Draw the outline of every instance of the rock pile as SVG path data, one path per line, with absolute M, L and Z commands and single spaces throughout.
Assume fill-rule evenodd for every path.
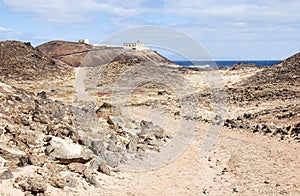
M 256 64 L 248 63 L 240 63 L 236 64 L 229 68 L 229 70 L 233 71 L 234 70 L 244 70 L 252 68 L 255 69 L 259 68 Z
M 115 116 L 113 111 L 110 109 L 115 107 L 108 103 L 105 103 L 98 108 L 89 104 L 84 106 L 75 112 L 76 120 L 77 118 L 78 129 L 82 129 L 86 130 L 79 132 L 85 146 L 92 150 L 97 157 L 98 165 L 104 164 L 114 168 L 118 167 L 120 163 L 126 164 L 127 159 L 137 154 L 150 151 L 159 151 L 160 149 L 170 138 L 167 132 L 156 126 L 151 122 L 145 121 L 143 120 L 139 122 L 129 119 L 125 120 L 120 116 Z
M 19 83 L 25 83 L 29 81 L 33 81 L 38 82 L 48 80 L 63 80 L 73 74 L 73 69 L 67 65 L 61 62 L 52 59 L 44 55 L 39 51 L 33 48 L 30 43 L 26 43 L 15 41 L 0 41 L 0 80 L 10 84 Z
M 296 105 L 291 105 L 287 106 L 280 106 L 274 109 L 268 109 L 262 110 L 258 112 L 252 113 L 245 113 L 241 116 L 239 116 L 235 119 L 226 119 L 224 122 L 224 126 L 234 129 L 236 128 L 253 131 L 253 133 L 258 132 L 272 136 L 278 135 L 281 136 L 281 139 L 289 138 L 293 138 L 296 140 L 300 140 L 300 122 L 296 123 L 299 118 L 298 113 L 299 115 L 300 107 Z M 272 118 L 272 120 L 269 120 L 269 116 L 274 116 L 276 114 L 275 118 Z
M 37 95 L 20 89 L 15 88 L 4 83 L 0 83 L 0 105 L 3 110 L 0 114 L 0 156 L 7 171 L 0 174 L 2 180 L 12 179 L 16 187 L 32 194 L 42 194 L 46 192 L 48 186 L 59 188 L 64 188 L 65 186 L 74 187 L 78 182 L 79 178 L 83 179 L 89 184 L 98 186 L 98 183 L 93 173 L 94 170 L 111 176 L 111 168 L 117 168 L 121 163 L 125 164 L 127 159 L 140 153 L 145 153 L 149 151 L 158 151 L 167 142 L 170 137 L 165 131 L 155 125 L 151 122 L 143 121 L 138 122 L 132 121 L 128 122 L 119 116 L 113 116 L 112 113 L 107 113 L 105 119 L 96 115 L 114 106 L 107 103 L 98 108 L 92 104 L 88 104 L 82 107 L 73 106 L 69 106 L 59 101 L 53 101 L 47 98 L 46 92 L 41 92 Z M 11 172 L 9 168 L 23 167 L 26 166 L 35 166 L 36 168 L 34 175 L 28 176 L 24 176 Z
M 228 88 L 226 92 L 228 97 L 228 101 L 229 103 L 242 105 L 255 101 L 263 101 L 282 100 L 289 100 L 296 99 L 300 97 L 300 93 L 298 89 L 289 88 L 285 87 L 281 87 L 276 88 L 270 84 L 264 84 L 266 85 L 248 86 L 242 87 Z
M 282 86 L 287 84 L 292 86 L 299 85 L 300 81 L 300 53 L 298 53 L 288 58 L 282 62 L 274 66 L 268 67 L 263 68 L 261 71 L 247 79 L 242 85 L 247 85 L 251 86 L 256 85 L 261 85 L 270 84 Z

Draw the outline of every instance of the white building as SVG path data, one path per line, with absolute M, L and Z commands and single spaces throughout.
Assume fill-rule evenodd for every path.
M 81 43 L 89 44 L 89 40 L 87 39 L 79 39 L 78 42 Z
M 134 43 L 124 43 L 123 46 L 124 49 L 130 49 L 139 50 L 146 49 L 145 45 L 143 44 L 145 43 L 141 43 L 138 39 L 138 41 Z

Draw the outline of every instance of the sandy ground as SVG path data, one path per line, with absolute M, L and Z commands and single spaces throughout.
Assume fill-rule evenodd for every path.
M 212 142 L 213 146 L 208 153 L 204 155 L 200 153 L 204 136 L 210 132 L 210 128 L 208 124 L 198 122 L 196 133 L 192 139 L 190 144 L 186 149 L 179 145 L 176 147 L 181 148 L 181 153 L 170 163 L 162 163 L 160 168 L 154 168 L 142 171 L 123 171 L 113 174 L 113 177 L 99 176 L 99 179 L 102 184 L 101 190 L 93 190 L 97 193 L 107 195 L 222 195 L 300 195 L 300 170 L 298 169 L 300 165 L 299 159 L 300 157 L 299 144 L 294 142 L 280 141 L 278 137 L 273 137 L 265 136 L 259 133 L 255 134 L 237 129 L 233 130 L 222 127 L 216 140 Z M 131 118 L 138 119 L 151 120 L 165 129 L 170 131 L 176 130 L 182 121 L 176 120 L 166 113 L 160 113 L 160 119 L 154 119 L 152 109 L 144 106 L 131 107 Z M 243 78 L 253 75 L 256 72 L 245 72 L 241 73 L 235 72 L 222 71 L 218 73 L 226 86 L 238 82 Z M 196 74 L 190 74 L 187 78 L 191 83 L 200 90 L 207 88 L 207 84 L 202 75 Z M 234 117 L 250 109 L 249 107 L 244 110 L 240 108 L 228 108 L 229 113 L 232 112 Z M 263 107 L 268 107 L 281 104 L 280 100 L 278 103 L 266 103 Z M 92 193 L 88 191 L 87 194 Z
M 211 142 L 213 146 L 207 154 L 200 154 L 202 147 L 203 138 L 209 133 L 209 125 L 203 122 L 199 122 L 194 136 L 187 139 L 191 139 L 190 145 L 186 148 L 179 145 L 175 146 L 181 153 L 174 157 L 174 160 L 168 163 L 163 162 L 159 168 L 146 168 L 142 171 L 128 171 L 112 172 L 112 176 L 108 176 L 103 174 L 98 173 L 97 178 L 100 184 L 99 189 L 89 185 L 82 186 L 85 188 L 74 188 L 66 187 L 63 191 L 49 186 L 48 195 L 248 195 L 300 195 L 300 158 L 299 143 L 291 141 L 280 141 L 278 137 L 273 137 L 265 136 L 259 133 L 255 134 L 237 129 L 234 130 L 223 127 L 217 135 L 217 139 Z M 159 119 L 154 119 L 149 108 L 145 106 L 136 106 L 131 108 L 131 117 L 136 119 L 153 120 L 155 124 L 159 124 L 163 128 L 174 134 L 178 126 L 182 121 L 173 118 L 167 113 L 161 113 Z M 0 183 L 0 195 L 23 195 L 20 191 L 12 188 L 11 181 L 7 180 Z M 203 77 L 196 74 L 190 74 L 187 78 L 195 88 L 207 88 Z M 224 84 L 230 85 L 239 81 L 241 77 L 234 73 L 232 77 L 225 70 L 222 73 Z M 75 90 L 80 93 L 80 99 L 84 93 L 84 89 L 76 86 L 82 86 L 83 80 L 80 79 L 84 76 L 84 72 L 76 72 L 83 75 L 75 82 Z M 237 115 L 246 111 L 239 108 L 228 108 L 228 111 Z M 249 76 L 255 73 L 244 73 L 243 77 Z M 267 103 L 264 107 L 271 107 Z M 85 100 L 92 100 L 89 97 Z
M 300 179 L 299 144 L 278 141 L 276 137 L 272 138 L 258 134 L 230 130 L 223 127 L 211 151 L 205 155 L 200 154 L 203 138 L 209 129 L 207 124 L 199 123 L 199 129 L 187 149 L 183 149 L 182 153 L 173 161 L 167 164 L 162 164 L 160 168 L 138 171 L 123 171 L 115 173 L 111 176 L 99 174 L 97 178 L 101 184 L 101 188 L 88 187 L 87 190 L 73 190 L 67 194 L 82 195 L 93 195 L 97 194 L 102 195 L 218 195 L 222 194 L 227 195 L 300 195 Z

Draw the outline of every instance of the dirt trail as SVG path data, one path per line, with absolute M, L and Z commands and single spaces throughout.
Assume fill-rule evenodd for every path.
M 85 84 L 84 83 L 86 76 L 86 68 L 84 67 L 78 67 L 76 68 L 75 69 L 75 79 L 74 84 L 75 90 L 73 103 L 76 102 L 84 102 L 95 101 L 95 98 L 89 94 L 86 90 Z
M 101 190 L 97 189 L 88 190 L 83 193 L 92 195 L 96 193 L 104 195 L 222 195 L 300 195 L 300 157 L 299 144 L 293 141 L 286 140 L 280 141 L 279 137 L 274 137 L 266 136 L 261 133 L 254 134 L 241 129 L 234 130 L 222 127 L 217 140 L 212 149 L 204 156 L 200 155 L 201 147 L 203 140 L 210 125 L 199 121 L 196 135 L 193 139 L 191 144 L 182 154 L 169 164 L 163 165 L 159 168 L 133 172 L 129 171 L 114 172 L 112 177 L 108 177 L 104 175 L 99 175 L 98 178 L 101 183 Z M 151 108 L 144 106 L 135 106 L 130 108 L 130 117 L 134 119 L 140 119 L 151 120 L 166 130 L 171 130 L 177 128 L 181 121 L 165 113 L 160 113 L 160 118 L 166 119 L 163 121 L 159 119 L 156 121 L 151 114 Z M 201 77 L 193 76 L 193 84 L 204 84 Z M 240 78 L 231 78 L 231 83 L 239 82 Z M 222 74 L 226 75 L 227 71 Z
M 174 161 L 160 168 L 146 171 L 113 173 L 113 177 L 108 177 L 104 175 L 98 176 L 101 183 L 101 190 L 87 190 L 86 194 L 90 194 L 95 193 L 107 195 L 221 195 L 219 194 L 229 195 L 300 195 L 300 173 L 298 169 L 300 165 L 299 159 L 300 153 L 298 149 L 298 145 L 293 143 L 279 142 L 277 138 L 270 138 L 265 136 L 223 129 L 213 149 L 206 156 L 201 157 L 199 153 L 203 136 L 206 133 L 207 125 L 202 123 L 200 130 L 187 150 Z

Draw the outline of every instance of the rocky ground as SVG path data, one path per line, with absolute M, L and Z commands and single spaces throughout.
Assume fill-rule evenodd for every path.
M 117 48 L 94 48 L 89 45 L 58 41 L 50 42 L 35 48 L 23 42 L 0 42 L 0 66 L 3 71 L 0 86 L 0 131 L 0 194 L 9 195 L 201 195 L 300 195 L 299 144 L 300 137 L 299 68 L 299 53 L 274 66 L 261 68 L 254 65 L 238 64 L 231 68 L 213 69 L 179 68 L 153 51 L 124 51 Z M 84 66 L 88 62 L 94 66 Z

